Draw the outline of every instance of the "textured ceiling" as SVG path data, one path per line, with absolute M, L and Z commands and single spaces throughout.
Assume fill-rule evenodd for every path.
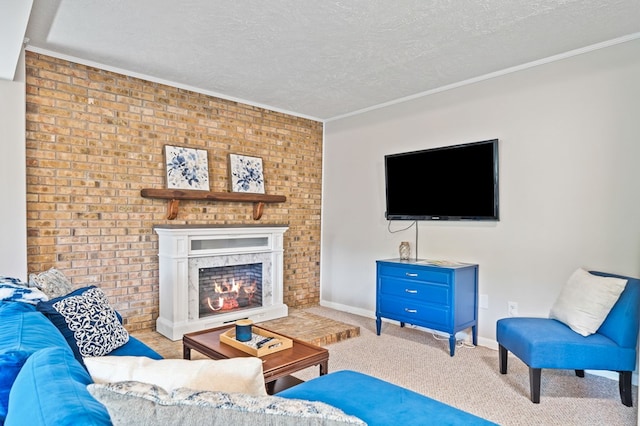
M 403 0 L 385 1 L 263 0 L 35 0 L 26 34 L 29 49 L 210 94 L 320 120 L 328 120 L 522 65 L 601 43 L 640 37 L 640 0 Z

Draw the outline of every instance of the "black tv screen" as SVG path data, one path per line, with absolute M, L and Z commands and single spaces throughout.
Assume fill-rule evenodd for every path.
M 499 220 L 498 161 L 498 139 L 389 155 L 385 155 L 386 199 L 386 219 L 393 220 Z

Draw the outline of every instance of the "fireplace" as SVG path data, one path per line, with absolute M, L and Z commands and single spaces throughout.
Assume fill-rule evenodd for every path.
M 200 268 L 198 281 L 199 289 L 199 317 L 217 315 L 231 311 L 258 308 L 262 306 L 262 263 L 257 263 L 207 268 Z
M 219 226 L 158 225 L 153 228 L 159 236 L 159 258 L 160 312 L 156 323 L 157 331 L 173 340 L 178 340 L 186 333 L 219 326 L 245 318 L 258 322 L 282 317 L 288 315 L 288 308 L 283 302 L 283 234 L 288 228 L 284 226 Z

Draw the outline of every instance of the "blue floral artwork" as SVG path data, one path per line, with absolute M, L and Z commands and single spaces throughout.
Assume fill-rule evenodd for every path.
M 167 188 L 172 189 L 182 189 L 209 190 L 209 177 L 208 170 L 207 151 L 196 149 L 166 145 L 165 148 L 166 172 L 167 176 Z
M 229 154 L 230 166 L 230 173 L 231 191 L 234 192 L 261 193 L 265 193 L 262 159 L 257 157 L 252 157 L 234 154 Z

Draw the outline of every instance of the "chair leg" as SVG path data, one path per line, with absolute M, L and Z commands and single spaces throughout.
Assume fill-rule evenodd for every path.
M 621 400 L 622 404 L 628 407 L 633 407 L 632 396 L 632 371 L 619 371 L 619 387 Z
M 585 376 L 585 371 L 583 370 L 575 370 L 575 373 L 577 377 L 584 378 Z
M 534 403 L 540 403 L 540 396 L 541 374 L 541 368 L 533 368 L 529 367 L 530 377 L 530 385 L 531 401 Z
M 506 374 L 507 372 L 507 361 L 508 353 L 507 349 L 503 346 L 499 344 L 499 370 L 501 374 Z

